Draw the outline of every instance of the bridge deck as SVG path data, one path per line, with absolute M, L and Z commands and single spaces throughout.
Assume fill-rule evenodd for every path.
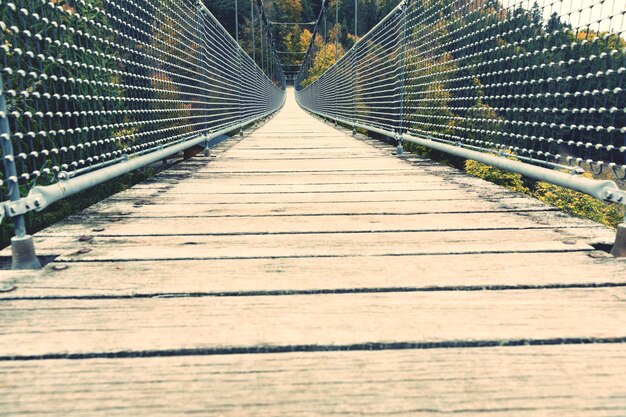
M 221 143 L 214 158 L 196 157 L 35 235 L 39 253 L 59 256 L 40 273 L 4 272 L 0 279 L 16 287 L 0 296 L 0 415 L 96 415 L 107 416 L 204 414 L 240 416 L 487 414 L 491 416 L 623 416 L 626 411 L 626 263 L 595 250 L 592 243 L 612 240 L 612 232 L 594 223 L 569 217 L 540 203 L 427 160 L 392 156 L 392 147 L 364 138 L 357 139 L 303 113 L 290 98 L 280 114 L 245 138 Z

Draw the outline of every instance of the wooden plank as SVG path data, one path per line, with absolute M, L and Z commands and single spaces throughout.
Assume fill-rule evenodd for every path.
M 348 145 L 342 147 L 332 146 L 326 146 L 308 147 L 302 146 L 297 148 L 267 147 L 253 147 L 250 142 L 245 141 L 240 145 L 228 152 L 228 157 L 245 158 L 250 157 L 254 158 L 267 157 L 273 158 L 278 157 L 280 158 L 305 155 L 313 157 L 326 156 L 342 156 L 346 157 L 373 156 L 380 156 L 384 154 L 383 151 L 370 147 L 364 147 L 356 149 Z
M 403 171 L 409 168 L 406 164 L 399 160 L 392 158 L 379 158 L 363 159 L 325 160 L 272 161 L 268 161 L 240 160 L 232 163 L 226 159 L 218 158 L 210 163 L 206 168 L 200 169 L 200 172 L 206 172 L 232 170 L 242 172 L 267 171 L 289 171 L 293 172 L 310 171 L 327 171 L 370 170 L 375 160 L 376 170 Z
M 219 158 L 219 162 L 233 164 L 237 164 L 240 162 L 247 163 L 251 161 L 261 161 L 270 163 L 286 161 L 316 161 L 320 160 L 329 161 L 335 161 L 342 165 L 347 161 L 350 163 L 356 160 L 370 162 L 377 161 L 382 155 L 380 152 L 376 153 L 358 153 L 346 154 L 335 152 L 323 154 L 310 154 L 306 152 L 299 152 L 298 154 L 284 155 L 266 155 L 249 153 L 241 155 L 229 152 Z M 291 164 L 291 162 L 286 163 Z
M 326 150 L 336 150 L 343 153 L 347 147 L 352 151 L 358 148 L 365 149 L 366 144 L 358 141 L 348 141 L 341 139 L 341 132 L 338 136 L 336 132 L 323 136 L 328 140 L 320 141 L 318 136 L 312 137 L 307 137 L 303 140 L 299 141 L 293 141 L 293 134 L 282 134 L 278 133 L 270 134 L 261 134 L 255 131 L 254 136 L 246 138 L 244 143 L 237 149 L 258 150 L 274 149 L 279 148 L 286 151 L 316 148 L 322 148 Z M 372 147 L 368 149 L 376 149 Z
M 77 300 L 21 300 L 0 302 L 0 357 L 133 351 L 159 351 L 189 349 L 223 350 L 242 347 L 261 352 L 270 347 L 304 346 L 347 346 L 370 343 L 463 344 L 488 341 L 585 339 L 626 338 L 626 287 L 597 289 L 576 289 L 355 294 L 334 294 L 290 296 L 236 297 L 203 297 Z
M 185 183 L 176 185 L 168 189 L 168 196 L 175 199 L 177 194 L 197 193 L 202 195 L 206 194 L 215 195 L 238 193 L 253 194 L 278 194 L 292 192 L 307 193 L 368 192 L 403 191 L 440 190 L 458 190 L 459 188 L 446 184 L 445 181 L 435 179 L 426 181 L 414 182 L 392 183 L 394 184 L 384 183 L 379 184 L 373 183 L 318 184 L 285 184 L 273 185 L 269 184 L 255 185 L 212 183 L 209 181 L 186 181 Z
M 132 189 L 109 198 L 113 201 L 133 200 L 143 203 L 174 203 L 182 205 L 186 204 L 214 202 L 221 203 L 263 202 L 267 203 L 280 202 L 331 202 L 404 201 L 451 200 L 477 198 L 476 194 L 468 190 L 465 196 L 460 191 L 454 190 L 453 191 L 440 189 L 432 190 L 412 191 L 402 190 L 396 191 L 362 192 L 306 193 L 301 193 L 296 191 L 287 193 L 247 194 L 178 194 L 174 197 L 166 193 L 162 195 L 155 190 L 137 189 Z
M 326 174 L 322 174 L 314 176 L 307 174 L 286 175 L 282 174 L 268 174 L 261 176 L 227 175 L 195 174 L 192 177 L 185 180 L 183 184 L 190 182 L 197 184 L 212 183 L 223 185 L 276 185 L 287 184 L 291 185 L 298 184 L 314 184 L 321 185 L 344 184 L 390 184 L 407 183 L 411 184 L 425 180 L 436 180 L 440 178 L 431 174 L 421 174 L 417 173 L 415 176 L 399 175 L 355 175 L 347 173 L 343 175 Z M 165 175 L 161 175 L 152 180 L 143 182 L 133 187 L 145 188 L 146 187 L 171 186 L 166 179 L 162 178 Z M 170 173 L 168 169 L 164 174 Z
M 444 184 L 447 180 L 430 175 L 425 175 L 414 178 L 408 178 L 404 176 L 383 177 L 379 176 L 359 176 L 330 178 L 326 175 L 300 175 L 297 179 L 284 176 L 278 177 L 267 175 L 254 176 L 254 179 L 237 176 L 232 177 L 224 176 L 215 181 L 209 176 L 202 176 L 198 178 L 194 175 L 183 182 L 169 187 L 172 191 L 185 186 L 193 187 L 196 191 L 205 189 L 214 190 L 219 187 L 258 187 L 262 187 L 279 188 L 271 191 L 284 191 L 280 187 L 300 186 L 305 188 L 310 187 L 329 187 L 329 192 L 334 187 L 350 185 L 362 187 L 368 185 L 373 186 L 372 191 L 382 191 L 404 187 L 409 189 L 417 184 Z M 169 185 L 166 183 L 156 182 L 158 183 L 137 184 L 140 188 L 149 186 Z
M 66 264 L 67 269 L 56 270 L 57 263 L 49 264 L 42 273 L 23 272 L 18 279 L 11 273 L 5 279 L 17 289 L 0 295 L 0 299 L 27 297 L 69 297 L 134 296 L 166 294 L 229 294 L 295 292 L 449 290 L 477 290 L 483 288 L 540 288 L 560 286 L 626 285 L 625 262 L 610 258 L 592 259 L 588 253 L 560 253 L 518 253 L 433 256 L 374 257 L 368 256 L 327 258 L 322 261 L 317 258 L 300 258 L 228 259 L 134 262 L 90 262 Z
M 80 225 L 69 222 L 61 223 L 48 228 L 43 236 L 88 234 L 93 229 L 105 225 L 108 235 L 191 235 L 214 234 L 231 234 L 302 233 L 376 232 L 397 231 L 456 231 L 512 229 L 529 229 L 543 227 L 537 221 L 514 213 L 447 213 L 396 215 L 379 214 L 365 215 L 281 216 L 249 217 L 195 218 L 163 218 L 158 221 L 158 227 L 152 218 L 135 218 L 127 219 L 122 216 L 120 221 L 111 223 L 108 219 L 92 217 L 84 219 Z
M 313 215 L 317 214 L 338 215 L 370 214 L 374 213 L 411 214 L 498 211 L 502 212 L 511 211 L 537 211 L 544 212 L 551 209 L 541 204 L 530 206 L 511 199 L 497 203 L 475 199 L 473 200 L 437 200 L 419 203 L 414 201 L 386 201 L 369 204 L 350 202 L 339 202 L 333 203 L 319 202 L 315 204 L 295 202 L 258 203 L 254 204 L 242 203 L 221 204 L 201 203 L 191 205 L 167 204 L 162 203 L 136 206 L 133 202 L 115 201 L 107 201 L 89 208 L 73 218 L 78 218 L 82 216 L 113 216 L 128 212 L 128 217 L 156 217 L 189 216 L 205 217 L 218 216 L 233 216 L 296 215 Z
M 159 358 L 111 359 L 0 362 L 0 409 L 5 417 L 31 415 L 52 417 L 69 415 L 123 417 L 140 415 L 163 416 L 197 414 L 241 417 L 262 415 L 269 417 L 324 415 L 418 416 L 447 415 L 498 416 L 556 416 L 579 417 L 620 416 L 626 411 L 626 385 L 622 370 L 626 368 L 626 352 L 618 345 L 576 345 L 572 346 L 528 346 L 504 348 L 380 351 L 364 352 L 323 352 Z
M 393 232 L 383 233 L 277 234 L 230 235 L 212 236 L 201 235 L 137 236 L 97 236 L 89 242 L 78 242 L 80 234 L 63 238 L 49 237 L 37 237 L 37 244 L 42 254 L 47 253 L 58 255 L 57 261 L 109 261 L 166 259 L 232 259 L 286 257 L 388 256 L 429 255 L 531 252 L 536 253 L 546 252 L 591 251 L 595 249 L 583 240 L 576 239 L 574 233 L 558 234 L 551 230 L 507 230 L 505 234 L 492 231 L 482 231 L 457 233 L 437 232 Z M 81 252 L 84 247 L 88 253 Z
M 207 168 L 199 168 L 198 172 L 202 174 L 263 174 L 286 173 L 290 174 L 301 173 L 321 173 L 319 174 L 339 173 L 359 173 L 370 174 L 374 173 L 389 174 L 410 173 L 410 167 L 403 165 L 399 166 L 395 165 L 383 167 L 378 166 L 374 169 L 371 168 L 372 163 L 366 164 L 364 163 L 359 166 L 345 166 L 331 163 L 334 161 L 330 161 L 323 166 L 303 166 L 300 164 L 294 164 L 291 166 L 285 166 L 281 163 L 278 163 L 273 166 L 261 163 L 251 163 L 246 166 L 237 165 L 235 166 L 224 164 L 220 166 L 216 164 L 207 165 Z

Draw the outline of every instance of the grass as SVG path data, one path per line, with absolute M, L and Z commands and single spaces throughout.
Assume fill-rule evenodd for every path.
M 571 214 L 616 228 L 618 224 L 624 222 L 625 211 L 626 207 L 620 204 L 606 203 L 588 195 L 562 187 L 541 181 L 536 181 L 518 174 L 492 167 L 473 160 L 467 160 L 439 152 L 422 146 L 409 143 L 405 143 L 405 149 L 416 154 L 460 169 L 468 174 L 485 180 L 537 199 Z M 581 174 L 588 178 L 594 178 L 589 172 Z
M 532 197 L 579 217 L 588 219 L 616 228 L 618 224 L 623 222 L 625 210 L 624 205 L 606 203 L 586 194 L 541 181 L 534 181 L 523 177 L 519 174 L 513 173 L 489 166 L 475 161 L 467 160 L 464 165 L 465 172 L 473 176 L 478 177 Z M 582 176 L 589 178 L 594 178 L 590 173 L 583 173 Z

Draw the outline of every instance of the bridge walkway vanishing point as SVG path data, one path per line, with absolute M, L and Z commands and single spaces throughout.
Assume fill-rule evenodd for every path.
M 196 157 L 34 235 L 40 255 L 59 255 L 41 271 L 3 271 L 0 309 L 0 415 L 165 416 L 192 414 L 241 416 L 368 415 L 429 415 L 450 414 L 504 416 L 623 416 L 626 411 L 626 260 L 610 257 L 590 244 L 613 240 L 613 232 L 589 221 L 573 218 L 543 204 L 430 161 L 414 157 L 399 159 L 389 145 L 349 134 L 308 115 L 296 105 L 291 91 L 284 109 L 250 135 L 221 143 L 213 157 Z

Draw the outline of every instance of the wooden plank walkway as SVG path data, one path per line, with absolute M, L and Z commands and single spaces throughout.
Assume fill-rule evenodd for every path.
M 251 134 L 220 144 L 212 158 L 196 157 L 35 235 L 39 254 L 58 257 L 41 272 L 0 272 L 0 284 L 11 291 L 0 293 L 0 416 L 169 416 L 193 414 L 224 416 L 280 416 L 353 415 L 626 416 L 626 260 L 616 260 L 592 245 L 610 242 L 614 233 L 592 222 L 570 217 L 540 203 L 425 159 L 393 157 L 393 147 L 363 137 L 355 138 L 302 112 L 290 96 L 283 111 Z

